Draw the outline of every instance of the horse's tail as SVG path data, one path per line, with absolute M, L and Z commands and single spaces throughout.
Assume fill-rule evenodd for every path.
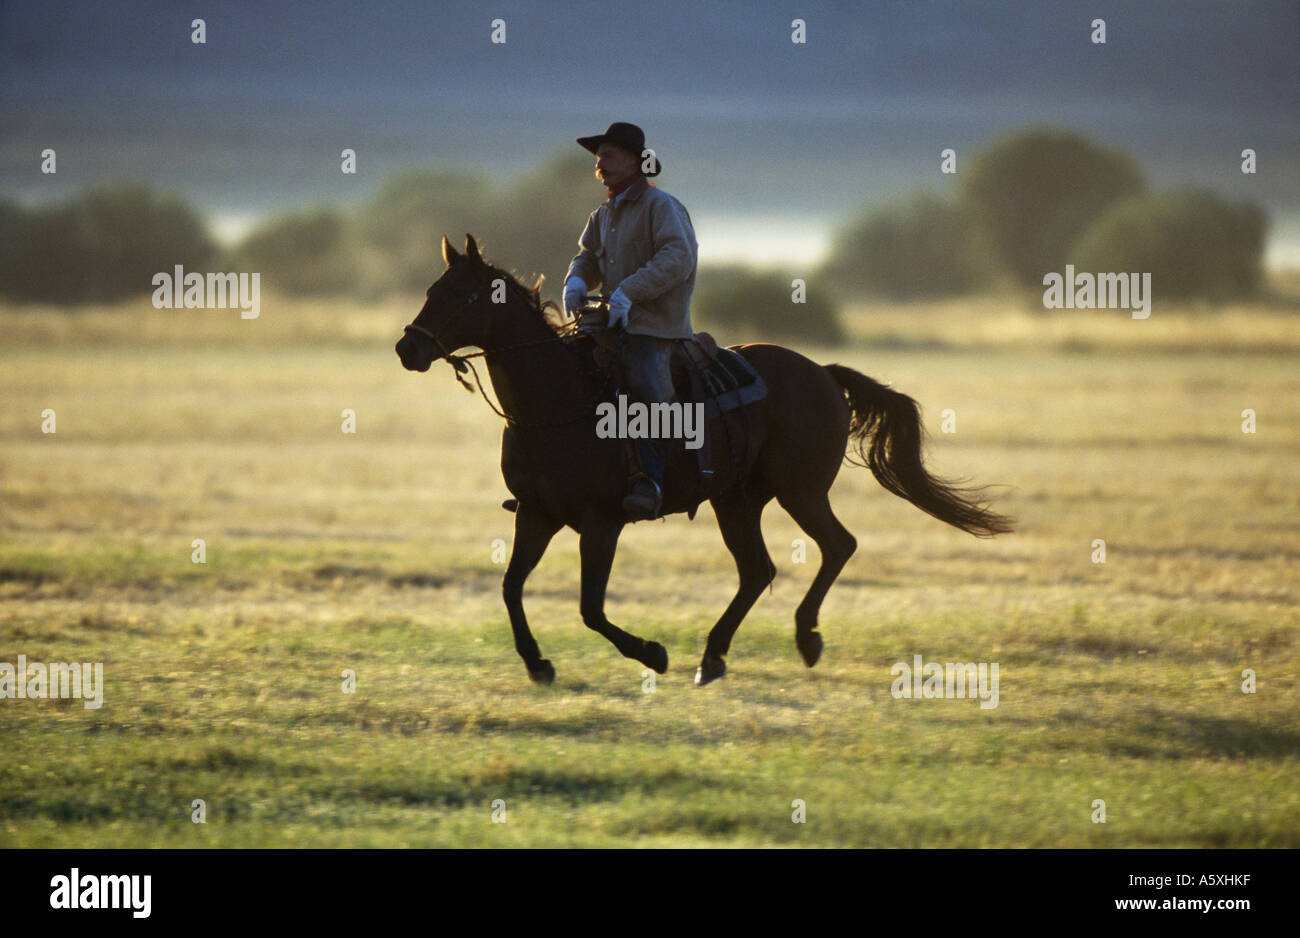
M 912 398 L 845 366 L 831 363 L 825 367 L 845 391 L 851 409 L 850 440 L 864 461 L 859 463 L 850 456 L 849 461 L 868 468 L 883 487 L 936 518 L 979 537 L 990 537 L 1013 530 L 1015 519 L 992 512 L 983 504 L 984 488 L 961 488 L 959 483 L 933 477 L 924 468 L 922 454 L 923 430 L 917 403 Z

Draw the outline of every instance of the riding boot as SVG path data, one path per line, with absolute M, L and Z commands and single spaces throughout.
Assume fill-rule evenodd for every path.
M 662 493 L 664 470 L 664 455 L 658 441 L 636 440 L 636 451 L 640 464 L 640 471 L 632 477 L 632 491 L 622 501 L 622 509 L 635 520 L 648 520 L 658 517 L 662 504 Z

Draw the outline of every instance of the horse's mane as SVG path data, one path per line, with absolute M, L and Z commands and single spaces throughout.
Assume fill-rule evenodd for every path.
M 545 275 L 537 275 L 531 287 L 525 285 L 511 272 L 499 267 L 484 259 L 484 263 L 493 273 L 498 274 L 506 280 L 508 284 L 518 288 L 528 299 L 529 307 L 544 324 L 560 336 L 571 331 L 573 324 L 565 315 L 560 306 L 553 301 L 541 299 L 541 290 L 545 279 Z

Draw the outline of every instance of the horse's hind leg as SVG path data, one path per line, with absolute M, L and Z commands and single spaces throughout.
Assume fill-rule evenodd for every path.
M 776 572 L 763 540 L 761 529 L 761 513 L 767 500 L 750 493 L 748 499 L 735 491 L 711 500 L 725 544 L 734 557 L 739 572 L 739 587 L 733 599 L 709 634 L 704 654 L 695 679 L 696 686 L 702 686 L 724 675 L 726 670 L 725 658 L 736 630 L 764 588 L 772 582 Z
M 822 637 L 817 630 L 819 609 L 830 587 L 856 549 L 856 538 L 836 519 L 829 502 L 828 493 L 803 490 L 778 496 L 779 503 L 817 544 L 822 556 L 821 565 L 807 593 L 796 610 L 796 644 L 807 666 L 812 667 L 818 662 L 823 646 Z
M 623 525 L 621 521 L 603 521 L 586 524 L 580 536 L 581 576 L 581 612 L 584 623 L 610 641 L 623 656 L 639 661 L 660 674 L 667 672 L 668 656 L 665 648 L 657 642 L 647 641 L 620 629 L 609 622 L 604 613 L 606 590 L 619 536 Z
M 522 595 L 525 580 L 538 563 L 554 535 L 562 525 L 521 504 L 516 515 L 514 544 L 502 587 L 503 598 L 508 611 L 517 651 L 524 660 L 531 679 L 536 683 L 551 684 L 556 673 L 550 662 L 542 657 L 538 646 L 528 626 L 523 608 Z

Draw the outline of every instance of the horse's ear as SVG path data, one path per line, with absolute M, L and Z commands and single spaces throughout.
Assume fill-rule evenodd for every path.
M 442 255 L 444 260 L 448 267 L 462 260 L 462 256 L 458 253 L 444 234 L 442 242 Z
M 472 235 L 467 233 L 466 238 L 466 253 L 469 258 L 476 262 L 481 262 L 482 259 L 476 242 Z

